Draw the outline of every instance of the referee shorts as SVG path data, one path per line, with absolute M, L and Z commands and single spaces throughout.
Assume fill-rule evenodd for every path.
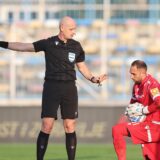
M 42 107 L 41 118 L 47 117 L 51 117 L 57 119 L 57 113 L 59 106 L 60 108 L 61 114 L 61 118 L 64 119 L 73 119 L 78 118 L 78 99 L 77 88 L 75 84 L 75 81 L 71 81 L 55 80 L 46 80 L 44 83 L 42 98 Z

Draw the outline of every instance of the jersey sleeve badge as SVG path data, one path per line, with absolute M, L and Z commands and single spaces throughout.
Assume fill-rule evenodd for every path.
M 150 90 L 150 91 L 153 97 L 153 99 L 157 97 L 158 96 L 160 96 L 160 92 L 158 88 L 157 87 Z

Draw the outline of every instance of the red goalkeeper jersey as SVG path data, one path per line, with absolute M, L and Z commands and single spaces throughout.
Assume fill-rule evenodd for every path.
M 133 103 L 138 102 L 144 105 L 144 106 L 148 106 L 152 104 L 160 104 L 160 85 L 158 81 L 150 75 L 148 74 L 144 80 L 140 83 L 139 84 L 135 83 L 133 87 L 132 96 L 130 103 Z M 147 115 L 146 121 L 160 121 L 160 111 L 158 108 L 157 111 L 154 112 Z

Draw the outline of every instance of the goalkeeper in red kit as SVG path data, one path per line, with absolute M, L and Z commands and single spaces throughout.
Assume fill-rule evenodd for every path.
M 114 146 L 118 159 L 119 160 L 126 160 L 126 143 L 124 137 L 125 136 L 131 137 L 133 143 L 136 144 L 141 144 L 142 148 L 142 153 L 145 160 L 160 160 L 160 85 L 158 81 L 154 78 L 151 75 L 147 74 L 147 66 L 145 62 L 140 60 L 135 60 L 131 65 L 130 69 L 131 79 L 135 82 L 133 87 L 132 96 L 131 101 L 130 99 L 130 104 L 126 109 L 126 113 L 130 120 L 130 122 L 122 122 L 115 125 L 112 129 L 113 142 Z M 136 122 L 135 120 L 133 123 L 132 118 L 139 117 L 140 117 L 145 115 L 145 119 Z M 137 107 L 138 102 L 142 107 Z

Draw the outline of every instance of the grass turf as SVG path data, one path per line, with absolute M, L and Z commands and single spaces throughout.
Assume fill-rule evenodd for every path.
M 76 160 L 117 160 L 116 155 L 112 144 L 78 144 L 77 149 L 77 151 Z M 35 160 L 36 158 L 36 148 L 35 144 L 0 144 L 0 160 Z M 49 144 L 48 148 L 45 155 L 45 160 L 67 160 L 66 152 L 64 144 Z M 143 159 L 141 153 L 141 148 L 139 145 L 135 145 L 127 144 L 127 160 L 141 160 Z

